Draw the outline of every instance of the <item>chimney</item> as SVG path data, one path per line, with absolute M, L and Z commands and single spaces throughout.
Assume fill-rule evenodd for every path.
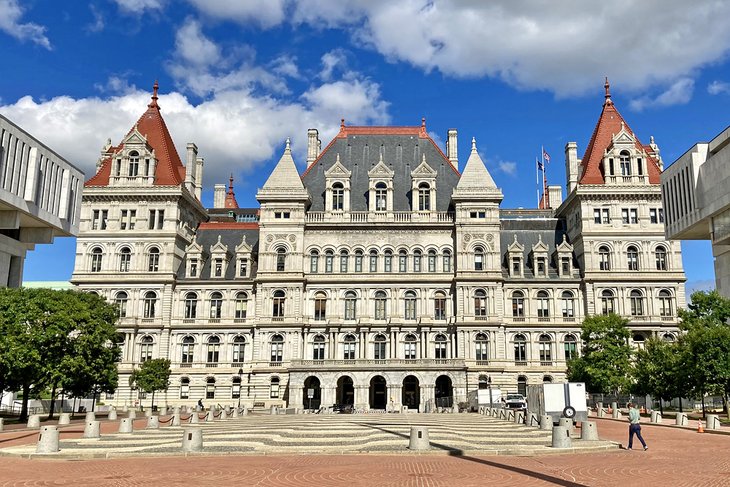
M 311 165 L 316 159 L 320 155 L 321 142 L 318 137 L 318 129 L 308 129 L 308 139 L 307 162 L 307 166 Z
M 576 189 L 578 182 L 578 167 L 579 161 L 577 157 L 577 142 L 568 142 L 565 147 L 565 160 L 566 168 L 567 190 L 568 194 L 572 193 Z
M 187 148 L 186 169 L 185 186 L 190 193 L 194 193 L 195 184 L 196 180 L 196 171 L 197 147 L 194 143 L 188 143 L 186 147 Z
M 202 201 L 201 197 L 202 195 L 203 169 L 204 163 L 204 158 L 198 157 L 195 162 L 195 177 L 194 192 L 199 201 Z
M 563 199 L 562 194 L 562 187 L 559 185 L 551 185 L 547 187 L 548 193 L 548 203 L 550 209 L 555 209 L 559 207 L 562 203 Z
M 225 208 L 226 188 L 225 184 L 214 184 L 214 193 L 213 208 Z
M 447 156 L 452 165 L 458 170 L 458 166 L 457 135 L 457 129 L 449 129 L 447 133 L 447 139 L 446 146 Z

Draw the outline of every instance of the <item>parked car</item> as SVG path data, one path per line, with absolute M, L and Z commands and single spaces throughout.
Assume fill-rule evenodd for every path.
M 521 410 L 527 410 L 527 405 L 526 400 L 522 394 L 507 394 L 505 400 L 505 407 L 510 409 Z

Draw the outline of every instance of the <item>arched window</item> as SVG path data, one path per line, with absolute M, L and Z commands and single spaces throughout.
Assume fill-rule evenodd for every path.
M 387 249 L 384 253 L 384 272 L 392 272 L 393 255 L 391 250 Z
M 160 250 L 156 247 L 150 247 L 148 254 L 148 272 L 156 272 L 159 270 Z
M 431 248 L 428 252 L 428 272 L 431 273 L 435 273 L 436 271 L 436 251 L 432 249 Z
M 627 258 L 628 270 L 632 270 L 636 271 L 639 269 L 638 256 L 638 249 L 634 246 L 628 246 L 626 253 Z
M 564 339 L 564 356 L 566 361 L 576 358 L 578 356 L 577 349 L 577 340 L 575 336 L 571 334 L 567 334 Z
M 127 316 L 127 309 L 128 295 L 125 291 L 121 291 L 116 294 L 115 302 L 118 308 L 119 314 L 119 318 L 123 318 Z
M 477 289 L 474 293 L 474 316 L 487 316 L 487 296 L 486 292 L 482 289 Z
M 380 182 L 375 185 L 375 211 L 386 211 L 387 207 L 387 188 L 386 183 Z
M 194 353 L 195 339 L 191 336 L 185 336 L 182 341 L 181 350 L 181 364 L 189 364 L 193 363 L 194 357 Z
M 619 156 L 621 173 L 622 176 L 631 176 L 632 172 L 631 167 L 630 155 L 628 151 L 621 151 Z
M 670 333 L 666 333 L 662 335 L 662 340 L 666 342 L 674 342 L 676 339 L 674 335 Z
M 552 383 L 553 381 L 553 377 L 548 375 L 545 375 L 543 378 L 543 382 L 546 383 Z
M 552 340 L 549 334 L 541 334 L 538 341 L 539 347 L 540 360 L 542 364 L 551 363 L 552 361 Z
M 136 151 L 130 151 L 129 155 L 128 176 L 133 177 L 138 176 L 139 172 L 139 153 Z
M 539 318 L 549 318 L 550 314 L 549 309 L 549 295 L 547 291 L 542 290 L 537 292 L 537 313 Z
M 610 256 L 610 249 L 606 246 L 602 246 L 598 249 L 599 259 L 599 269 L 603 271 L 608 271 L 611 269 Z
M 637 333 L 632 336 L 632 340 L 636 348 L 641 350 L 645 348 L 645 337 L 643 334 Z
M 197 309 L 198 297 L 196 293 L 192 292 L 188 292 L 185 296 L 185 302 L 184 319 L 193 319 L 197 317 Z
M 523 363 L 527 361 L 526 354 L 526 337 L 522 334 L 518 334 L 514 336 L 514 357 L 515 363 Z
M 343 360 L 355 360 L 356 356 L 356 339 L 354 335 L 349 334 L 344 337 L 343 350 Z
M 182 377 L 180 380 L 180 399 L 188 399 L 189 397 L 190 379 L 187 377 Z
M 443 253 L 443 272 L 451 272 L 451 251 L 449 250 L 444 250 Z
M 446 294 L 441 291 L 437 291 L 434 295 L 434 320 L 445 320 L 446 318 L 447 307 Z
M 337 182 L 332 185 L 332 210 L 343 210 L 344 206 L 344 188 L 342 183 Z
M 609 290 L 603 290 L 601 293 L 601 305 L 603 315 L 607 315 L 615 312 L 615 299 L 613 291 Z
M 519 377 L 518 375 L 517 388 L 517 393 L 522 395 L 523 397 L 527 397 L 526 391 L 527 393 L 527 377 L 522 375 L 520 375 Z
M 286 255 L 286 249 L 282 247 L 278 247 L 276 251 L 276 268 L 277 272 L 281 272 L 285 271 Z
M 340 273 L 347 273 L 348 271 L 349 254 L 347 250 L 342 250 L 340 253 Z
M 274 334 L 271 339 L 271 362 L 277 362 L 279 363 L 283 361 L 283 349 L 284 341 L 283 336 L 279 334 Z
M 313 360 L 325 360 L 325 337 L 322 335 L 316 335 L 313 340 L 313 354 L 312 356 Z
M 124 247 L 120 250 L 119 263 L 119 272 L 130 272 L 131 256 L 131 251 L 128 247 Z
M 655 251 L 655 255 L 656 269 L 660 271 L 664 271 L 668 270 L 667 261 L 667 252 L 664 246 L 658 246 Z
M 359 249 L 355 251 L 355 273 L 359 273 L 363 272 L 363 251 Z
M 377 272 L 378 268 L 378 254 L 377 250 L 373 249 L 369 251 L 369 272 L 373 273 Z M 386 270 L 387 273 L 390 270 Z
M 427 211 L 431 209 L 430 194 L 430 187 L 427 183 L 423 182 L 418 185 L 418 207 L 419 211 Z
M 242 364 L 245 360 L 245 349 L 246 341 L 244 337 L 239 335 L 234 338 L 232 346 L 232 362 L 235 364 Z
M 407 270 L 407 252 L 404 248 L 399 251 L 399 272 L 403 273 L 408 271 Z
M 148 319 L 155 318 L 156 314 L 157 294 L 153 291 L 149 291 L 145 293 L 143 301 L 143 317 Z
M 490 381 L 488 376 L 486 375 L 479 375 L 478 380 L 478 388 L 481 389 L 488 389 L 489 387 Z
M 91 252 L 91 272 L 101 272 L 102 268 L 102 262 L 103 254 L 101 248 L 95 247 Z
M 475 338 L 475 357 L 477 361 L 485 361 L 489 360 L 489 343 L 488 336 L 484 333 L 478 333 Z
M 447 340 L 446 336 L 442 334 L 438 334 L 435 338 L 435 349 L 434 358 L 439 359 L 447 359 Z
M 235 319 L 246 319 L 247 315 L 248 296 L 246 292 L 238 292 L 235 297 Z
M 209 364 L 218 363 L 219 359 L 220 343 L 220 338 L 216 336 L 210 336 L 207 342 L 207 361 Z
M 310 272 L 313 273 L 317 273 L 318 271 L 319 253 L 317 250 L 313 250 L 310 254 Z
M 147 335 L 140 338 L 140 364 L 146 361 L 152 359 L 152 352 L 154 340 L 151 336 Z
M 644 316 L 644 298 L 643 294 L 640 290 L 631 290 L 629 295 L 630 299 L 630 310 L 632 316 Z
M 667 289 L 663 289 L 659 291 L 658 296 L 660 312 L 660 316 L 665 317 L 673 317 L 673 301 L 671 293 Z
M 270 397 L 271 399 L 275 399 L 279 398 L 280 390 L 280 379 L 277 377 L 273 377 L 271 378 L 270 387 Z
M 357 315 L 357 294 L 353 291 L 347 291 L 345 294 L 345 320 L 355 320 Z
M 326 318 L 327 294 L 321 291 L 317 291 L 314 296 L 314 320 L 319 321 L 325 320 Z
M 484 250 L 482 246 L 478 246 L 474 248 L 474 270 L 479 271 L 483 270 L 484 262 Z
M 239 399 L 241 396 L 241 378 L 240 376 L 236 376 L 232 378 L 232 382 L 231 397 L 233 399 Z
M 561 295 L 561 302 L 562 314 L 563 318 L 572 318 L 575 316 L 574 311 L 574 296 L 572 292 L 568 291 L 563 291 Z
M 525 316 L 524 302 L 524 293 L 521 291 L 514 291 L 512 295 L 512 305 L 513 317 L 521 318 Z
M 375 314 L 374 318 L 377 320 L 385 320 L 387 316 L 387 305 L 386 307 L 387 299 L 385 291 L 377 291 L 374 296 L 375 308 Z
M 404 295 L 404 300 L 405 316 L 404 316 L 406 320 L 416 320 L 416 302 L 417 300 L 415 291 L 406 291 Z
M 415 250 L 413 254 L 413 272 L 421 272 L 422 254 L 420 250 Z
M 373 358 L 376 360 L 384 360 L 387 358 L 386 353 L 386 348 L 387 340 L 385 336 L 381 334 L 377 334 L 374 339 L 374 353 Z
M 329 250 L 325 251 L 325 273 L 333 273 L 334 253 L 332 250 Z
M 285 311 L 285 303 L 286 297 L 285 292 L 281 290 L 276 290 L 273 295 L 273 303 L 272 316 L 275 318 L 280 318 L 284 317 Z
M 210 313 L 209 317 L 212 319 L 220 319 L 222 314 L 222 308 L 223 298 L 221 292 L 213 292 L 210 296 Z
M 414 334 L 409 334 L 405 336 L 404 345 L 404 353 L 405 351 L 404 358 L 407 360 L 414 360 L 418 357 L 416 356 L 417 346 L 417 338 Z
M 215 398 L 215 394 L 216 384 L 215 378 L 209 376 L 206 380 L 206 399 L 213 399 Z

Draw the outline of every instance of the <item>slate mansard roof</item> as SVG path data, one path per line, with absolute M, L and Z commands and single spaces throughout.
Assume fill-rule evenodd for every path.
M 535 278 L 534 273 L 532 253 L 533 248 L 540 240 L 548 246 L 548 278 L 558 278 L 558 273 L 554 256 L 558 246 L 562 243 L 564 236 L 569 245 L 565 225 L 565 220 L 556 218 L 527 218 L 509 219 L 501 218 L 500 239 L 503 272 L 506 277 L 509 271 L 509 247 L 515 240 L 515 235 L 518 243 L 524 247 L 523 256 L 523 275 L 525 279 Z M 573 262 L 573 269 L 577 264 Z M 576 257 L 571 253 L 573 259 Z
M 255 274 L 259 235 L 258 224 L 254 223 L 220 222 L 202 223 L 196 235 L 195 241 L 203 248 L 203 265 L 198 276 L 193 279 L 207 280 L 211 278 L 211 261 L 210 248 L 217 243 L 219 235 L 222 244 L 228 247 L 228 254 L 229 260 L 224 278 L 214 278 L 212 279 L 229 281 L 236 279 L 236 271 L 237 263 L 235 259 L 235 249 L 242 241 L 245 235 L 246 243 L 251 247 L 252 258 L 250 264 L 249 279 L 255 279 Z M 191 256 L 186 253 L 186 261 L 180 267 L 178 271 L 178 279 L 185 279 L 187 271 L 187 260 Z
M 368 211 L 369 172 L 379 163 L 382 154 L 383 163 L 393 172 L 393 211 L 412 211 L 411 197 L 412 179 L 411 172 L 421 164 L 425 155 L 425 161 L 436 173 L 436 202 L 434 211 L 448 211 L 452 193 L 458 182 L 460 175 L 447 158 L 425 131 L 425 122 L 420 126 L 398 127 L 358 127 L 342 125 L 339 133 L 302 175 L 302 180 L 311 197 L 311 206 L 308 211 L 325 211 L 326 172 L 336 163 L 339 154 L 340 163 L 351 172 L 350 187 L 350 199 L 351 211 Z

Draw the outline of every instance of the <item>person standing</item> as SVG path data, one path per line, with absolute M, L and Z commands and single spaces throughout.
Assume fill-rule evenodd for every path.
M 645 441 L 642 436 L 641 431 L 640 419 L 640 415 L 639 411 L 634 403 L 628 403 L 629 413 L 628 412 L 629 420 L 629 435 L 628 450 L 632 450 L 633 442 L 633 438 L 635 434 L 643 446 L 645 452 L 648 448 Z

